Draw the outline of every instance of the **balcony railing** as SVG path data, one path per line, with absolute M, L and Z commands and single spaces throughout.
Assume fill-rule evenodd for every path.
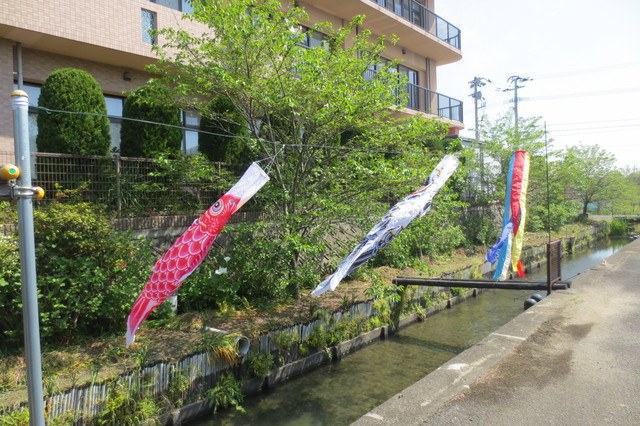
M 458 49 L 461 49 L 461 34 L 459 29 L 451 24 L 428 9 L 422 4 L 414 0 L 370 0 L 375 3 L 386 8 L 390 11 L 434 35 L 441 40 Z
M 408 95 L 408 101 L 405 107 L 413 110 L 437 115 L 447 119 L 463 122 L 463 105 L 462 101 L 440 94 L 424 87 L 409 83 L 406 87 L 406 91 Z
M 400 105 L 406 108 L 421 112 L 437 115 L 444 118 L 456 121 L 463 122 L 463 102 L 436 92 L 424 87 L 408 82 L 402 91 L 409 96 L 405 103 Z M 364 75 L 365 79 L 369 80 L 375 75 L 376 71 L 368 70 Z M 398 95 L 397 91 L 391 95 Z

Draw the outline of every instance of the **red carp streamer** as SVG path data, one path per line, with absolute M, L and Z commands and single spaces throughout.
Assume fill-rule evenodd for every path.
M 127 347 L 135 340 L 135 333 L 138 328 L 154 309 L 175 293 L 188 276 L 198 267 L 205 257 L 216 238 L 228 221 L 232 214 L 251 198 L 269 179 L 267 175 L 257 163 L 252 164 L 238 182 L 195 221 L 177 240 L 161 259 L 156 262 L 151 275 L 134 305 L 127 321 L 126 343 Z

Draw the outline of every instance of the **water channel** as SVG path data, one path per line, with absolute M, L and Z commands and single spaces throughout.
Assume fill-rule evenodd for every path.
M 196 424 L 200 426 L 227 425 L 347 425 L 437 368 L 461 352 L 475 344 L 522 312 L 524 301 L 535 292 L 519 290 L 490 290 L 400 331 L 387 339 L 370 345 L 346 357 L 339 362 L 329 364 L 258 395 L 246 399 L 243 404 L 246 412 L 230 411 L 218 414 L 215 418 L 203 419 Z M 562 280 L 569 280 L 592 267 L 628 243 L 628 239 L 613 239 L 601 242 L 590 248 L 577 251 L 562 259 Z M 546 270 L 545 266 L 531 270 L 526 279 L 546 280 Z M 547 292 L 537 292 L 543 295 Z

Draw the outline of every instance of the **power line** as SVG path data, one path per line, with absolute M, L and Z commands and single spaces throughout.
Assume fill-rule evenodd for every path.
M 587 134 L 608 133 L 615 133 L 619 132 L 615 129 L 587 129 L 584 131 L 579 130 L 581 129 L 574 129 L 576 130 L 571 133 L 565 133 L 557 135 L 559 137 L 563 137 L 577 135 Z M 619 131 L 630 131 L 627 129 L 622 129 Z M 551 133 L 556 133 L 552 131 Z
M 59 113 L 75 115 L 88 115 L 92 116 L 105 117 L 111 120 L 123 120 L 137 122 L 147 124 L 157 125 L 184 130 L 217 136 L 239 139 L 256 140 L 256 138 L 234 135 L 216 133 L 190 127 L 157 122 L 146 120 L 127 117 L 104 114 L 88 112 L 58 110 L 44 107 L 31 105 L 33 107 L 48 113 Z
M 640 87 L 632 87 L 628 88 L 609 89 L 596 91 L 571 93 L 554 95 L 546 95 L 530 97 L 525 97 L 519 99 L 522 101 L 554 100 L 561 99 L 579 97 L 599 96 L 631 93 L 635 92 L 640 91 Z
M 604 66 L 572 71 L 568 71 L 550 74 L 543 75 L 535 77 L 536 80 L 548 79 L 584 74 L 595 73 L 599 72 L 608 71 L 612 69 L 618 69 L 625 68 L 636 67 L 640 66 L 640 62 L 628 62 L 630 63 L 617 64 Z
M 181 129 L 186 131 L 190 131 L 205 134 L 217 136 L 226 137 L 233 139 L 242 139 L 246 140 L 259 141 L 279 147 L 303 147 L 314 148 L 331 149 L 356 152 L 364 152 L 386 154 L 411 155 L 412 153 L 399 151 L 381 150 L 347 147 L 342 146 L 292 143 L 287 143 L 276 141 L 272 141 L 254 137 L 222 134 L 184 126 L 174 125 L 146 120 L 127 117 L 96 113 L 59 110 L 38 106 L 32 106 L 48 113 L 60 113 L 76 115 L 87 115 L 104 117 L 117 120 L 124 120 Z M 437 157 L 442 154 L 429 153 L 425 153 L 421 155 Z
M 585 124 L 598 123 L 610 123 L 617 122 L 636 121 L 640 120 L 640 116 L 636 118 L 619 119 L 605 120 L 596 120 L 592 121 L 576 122 L 572 122 L 558 123 L 548 124 L 548 126 L 552 126 L 577 125 Z
M 571 132 L 579 130 L 589 130 L 612 129 L 620 129 L 633 128 L 640 127 L 640 123 L 636 124 L 622 125 L 604 126 L 586 127 L 575 128 L 557 129 L 551 130 L 554 132 Z

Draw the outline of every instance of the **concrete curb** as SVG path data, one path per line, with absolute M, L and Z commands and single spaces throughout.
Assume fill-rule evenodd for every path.
M 444 404 L 469 388 L 470 384 L 479 379 L 514 350 L 540 327 L 559 306 L 565 302 L 572 293 L 571 289 L 555 292 L 521 314 L 470 348 L 450 360 L 408 388 L 397 394 L 356 421 L 351 425 L 400 425 L 419 424 L 430 416 Z

